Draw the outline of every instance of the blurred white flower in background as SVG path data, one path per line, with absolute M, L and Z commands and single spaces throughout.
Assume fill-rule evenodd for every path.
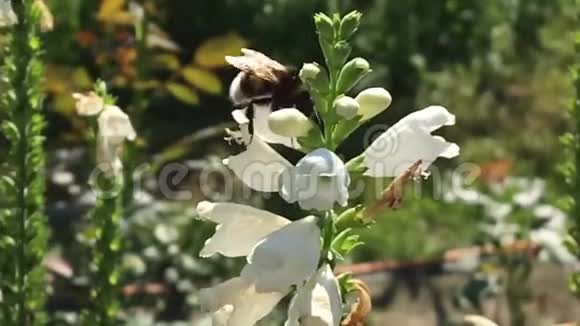
M 200 294 L 202 306 L 213 314 L 215 325 L 228 325 L 237 326 L 252 325 L 269 313 L 278 302 L 291 291 L 292 286 L 300 286 L 316 272 L 321 250 L 320 230 L 315 217 L 311 216 L 292 222 L 280 216 L 248 206 L 228 203 L 200 202 L 197 209 L 200 217 L 218 223 L 215 234 L 206 243 L 201 253 L 203 257 L 218 253 L 231 257 L 247 256 L 247 263 L 239 276 L 211 288 L 202 290 Z
M 344 207 L 347 203 L 348 199 L 348 187 L 350 183 L 350 178 L 343 162 L 337 155 L 325 148 L 321 148 L 315 150 L 304 157 L 293 167 L 288 168 L 282 176 L 280 195 L 286 200 L 291 203 L 298 202 L 301 208 L 305 210 L 315 209 L 318 210 L 328 210 L 333 208 L 335 202 Z
M 459 147 L 454 143 L 447 142 L 443 137 L 430 135 L 431 133 L 443 126 L 455 125 L 455 116 L 447 111 L 443 106 L 431 106 L 422 110 L 411 113 L 402 119 L 374 140 L 364 152 L 364 163 L 368 169 L 364 175 L 375 177 L 395 177 L 401 174 L 417 161 L 421 161 L 420 170 L 425 171 L 437 157 L 453 158 L 459 155 Z
M 89 92 L 85 94 L 79 93 L 73 93 L 72 97 L 74 98 L 75 102 L 75 106 L 77 114 L 83 116 L 92 116 L 97 115 L 104 109 L 105 105 L 104 100 L 94 92 Z
M 125 140 L 133 141 L 136 137 L 136 133 L 127 114 L 124 113 L 119 107 L 112 105 L 106 105 L 104 109 L 100 114 L 97 120 L 98 125 L 97 146 L 97 161 L 101 169 L 106 173 L 110 175 L 118 173 L 122 166 L 118 153 L 121 146 Z
M 519 186 L 522 190 L 513 197 L 514 203 L 520 206 L 525 207 L 530 207 L 538 203 L 538 202 L 544 194 L 545 186 L 545 181 L 537 178 L 531 180 L 527 179 L 523 179 L 517 180 Z M 509 184 L 510 179 L 506 180 Z
M 13 10 L 11 2 L 11 0 L 0 0 L 0 27 L 8 27 L 16 24 L 18 21 L 17 17 Z

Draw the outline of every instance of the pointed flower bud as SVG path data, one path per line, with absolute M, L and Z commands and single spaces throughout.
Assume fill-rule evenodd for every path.
M 302 82 L 306 84 L 316 91 L 322 92 L 327 90 L 329 84 L 328 75 L 326 71 L 323 67 L 316 63 L 305 63 L 300 71 L 299 76 Z
M 350 38 L 357 30 L 359 26 L 362 15 L 359 11 L 352 11 L 342 18 L 340 25 L 339 32 L 339 36 L 341 40 L 346 40 Z
M 383 111 L 388 108 L 391 103 L 392 99 L 390 93 L 386 89 L 382 88 L 370 88 L 363 91 L 357 95 L 356 100 L 360 106 L 359 114 L 362 115 L 361 121 L 365 121 L 370 119 L 374 117 Z
M 273 132 L 279 135 L 287 137 L 301 137 L 306 136 L 313 127 L 312 121 L 301 112 L 295 108 L 279 109 L 271 113 L 268 119 L 268 125 Z
M 355 117 L 358 113 L 360 106 L 356 100 L 348 96 L 344 96 L 339 98 L 335 101 L 334 106 L 336 112 L 339 116 L 349 120 Z
M 314 18 L 315 24 L 320 37 L 321 37 L 327 40 L 333 40 L 334 38 L 334 26 L 332 19 L 323 13 L 319 13 L 314 16 Z
M 299 75 L 302 81 L 306 81 L 311 80 L 316 78 L 321 71 L 319 65 L 315 63 L 305 63 L 299 73 Z
M 337 90 L 339 94 L 344 93 L 348 91 L 369 72 L 370 68 L 368 61 L 363 58 L 358 57 L 351 60 L 343 67 L 340 73 L 337 84 Z

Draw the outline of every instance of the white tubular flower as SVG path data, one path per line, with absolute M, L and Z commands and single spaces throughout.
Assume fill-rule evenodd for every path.
M 348 120 L 353 119 L 359 113 L 360 105 L 356 100 L 351 97 L 343 96 L 336 100 L 334 104 L 335 112 L 341 117 Z
M 346 206 L 348 199 L 348 187 L 350 183 L 350 178 L 343 162 L 337 155 L 325 148 L 320 148 L 308 154 L 299 161 L 296 166 L 288 169 L 282 176 L 281 188 L 280 193 L 285 200 L 292 203 L 297 201 L 302 209 L 307 210 L 313 209 L 320 210 L 328 210 L 333 208 L 335 202 L 339 203 L 342 207 Z
M 358 114 L 362 116 L 360 121 L 365 121 L 370 119 L 374 117 L 389 107 L 392 101 L 391 95 L 386 89 L 382 88 L 369 88 L 361 92 L 356 96 L 356 100 L 360 106 Z
M 10 0 L 0 0 L 0 27 L 7 27 L 15 25 L 18 21 L 17 17 L 12 7 L 11 2 Z
M 329 265 L 325 264 L 318 271 L 306 284 L 297 291 L 290 304 L 288 312 L 288 318 L 284 326 L 299 326 L 303 325 L 314 326 L 337 326 L 341 323 L 342 309 L 342 301 L 338 283 Z
M 124 140 L 128 140 L 133 141 L 136 137 L 136 133 L 132 126 L 128 116 L 117 106 L 108 105 L 99 116 L 97 121 L 98 125 L 97 148 L 97 161 L 104 172 L 110 175 L 118 173 L 121 167 L 121 162 L 118 156 L 118 151 Z
M 120 145 L 125 140 L 133 141 L 136 137 L 136 133 L 127 114 L 122 111 L 119 107 L 112 105 L 107 105 L 104 111 L 99 115 L 98 120 L 99 134 L 108 140 L 112 145 Z
M 287 292 L 292 285 L 300 285 L 315 272 L 320 257 L 321 247 L 320 230 L 315 216 L 309 216 L 291 223 L 268 235 L 254 247 L 252 252 L 247 258 L 248 263 L 242 271 L 241 277 L 255 285 L 257 292 Z
M 254 136 L 258 136 L 268 143 L 281 144 L 291 148 L 299 149 L 301 147 L 298 143 L 295 138 L 281 135 L 275 132 L 270 128 L 269 119 L 272 113 L 272 109 L 271 105 L 255 105 L 254 103 L 253 108 L 254 113 L 253 122 Z
M 294 108 L 287 108 L 285 109 L 281 109 L 271 113 L 268 119 L 268 126 L 273 132 L 281 136 L 297 138 L 306 136 L 308 133 L 314 126 L 313 122 L 301 112 Z
M 212 312 L 212 326 L 252 326 L 261 319 L 271 312 L 272 310 L 288 292 L 257 292 L 255 288 L 252 284 L 241 278 L 237 277 L 220 284 L 211 288 L 201 290 L 199 295 L 202 309 Z
M 395 177 L 401 174 L 418 160 L 422 161 L 421 170 L 425 171 L 437 157 L 453 158 L 459 154 L 459 147 L 454 143 L 447 142 L 443 137 L 430 135 L 431 133 L 443 126 L 449 126 L 455 124 L 455 116 L 447 111 L 443 106 L 431 106 L 422 110 L 414 112 L 405 117 L 374 140 L 364 152 L 364 160 L 367 170 L 364 175 L 375 177 Z
M 79 93 L 73 93 L 73 97 L 75 100 L 75 106 L 77 114 L 84 116 L 92 116 L 97 115 L 105 108 L 104 100 L 94 92 L 90 92 L 85 94 Z
M 207 257 L 217 253 L 230 257 L 235 257 L 246 256 L 250 254 L 254 246 L 267 235 L 289 224 L 290 221 L 280 216 L 269 212 L 244 205 L 228 203 L 213 203 L 204 201 L 197 204 L 197 212 L 200 217 L 209 220 L 218 224 L 215 234 L 210 238 L 206 242 L 199 256 Z
M 253 190 L 265 192 L 278 192 L 280 188 L 279 180 L 282 173 L 288 168 L 292 167 L 292 164 L 274 150 L 259 137 L 254 136 L 244 152 L 239 153 L 241 154 L 231 156 L 223 160 L 223 164 L 229 167 L 242 182 Z

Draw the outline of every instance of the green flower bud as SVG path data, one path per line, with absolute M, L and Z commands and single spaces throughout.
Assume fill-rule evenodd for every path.
M 348 120 L 350 120 L 355 117 L 358 113 L 360 106 L 356 100 L 351 97 L 346 96 L 342 96 L 335 101 L 334 106 L 336 112 L 338 116 L 342 117 Z
M 357 30 L 359 26 L 362 15 L 359 11 L 353 11 L 348 14 L 344 16 L 340 24 L 339 33 L 339 38 L 342 40 L 348 40 Z
M 351 60 L 344 66 L 339 75 L 337 86 L 337 92 L 340 94 L 348 92 L 349 90 L 369 72 L 370 68 L 368 61 L 363 58 L 358 57 Z
M 392 99 L 390 93 L 386 89 L 382 88 L 370 88 L 363 91 L 357 95 L 356 100 L 360 106 L 359 113 L 362 117 L 361 116 L 361 121 L 365 121 L 370 119 L 377 115 L 381 112 L 388 108 L 391 103 Z
M 311 80 L 316 78 L 320 72 L 320 68 L 318 64 L 314 63 L 305 63 L 299 73 L 300 78 L 304 81 Z
M 315 24 L 319 34 L 319 36 L 325 39 L 329 40 L 333 40 L 334 38 L 334 30 L 333 23 L 332 19 L 323 13 L 317 13 L 319 14 L 315 14 L 314 18 Z
M 328 75 L 326 71 L 323 67 L 316 63 L 305 63 L 299 73 L 299 76 L 303 82 L 314 90 L 318 92 L 323 92 L 327 90 L 329 82 L 328 79 Z
M 305 137 L 314 126 L 312 121 L 301 112 L 295 108 L 279 109 L 271 113 L 268 119 L 268 124 L 273 133 L 286 137 Z

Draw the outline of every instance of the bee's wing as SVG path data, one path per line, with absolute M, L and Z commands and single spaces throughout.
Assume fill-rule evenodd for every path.
M 254 75 L 261 79 L 272 82 L 277 82 L 279 79 L 278 75 L 287 73 L 287 70 L 285 66 L 263 54 L 257 51 L 249 49 L 242 49 L 243 56 L 226 56 L 226 60 L 228 63 L 244 72 Z

